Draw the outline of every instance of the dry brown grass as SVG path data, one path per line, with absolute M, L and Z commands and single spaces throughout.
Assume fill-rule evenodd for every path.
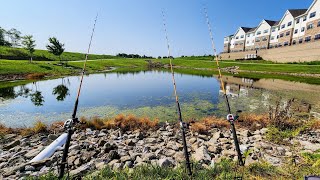
M 314 121 L 311 126 L 311 129 L 315 130 L 319 130 L 320 128 L 320 120 L 318 119 L 319 120 L 314 120 Z
M 48 132 L 48 128 L 47 125 L 40 121 L 37 121 L 32 129 L 34 132 L 35 133 L 44 133 Z
M 244 113 L 245 114 L 241 114 L 240 118 L 238 120 L 237 124 L 241 126 L 242 127 L 247 128 L 254 131 L 259 129 L 267 127 L 270 123 L 270 120 L 267 115 L 260 115 Z
M 219 118 L 212 116 L 213 117 L 208 117 L 196 122 L 190 122 L 191 126 L 191 131 L 196 132 L 198 132 L 200 134 L 209 134 L 209 130 L 212 128 L 227 128 L 229 126 L 229 122 L 220 118 Z
M 26 79 L 31 80 L 37 80 L 42 79 L 46 76 L 45 75 L 44 73 L 31 73 L 33 74 L 28 74 L 26 77 Z
M 114 117 L 116 118 L 110 119 L 104 119 L 96 117 L 89 119 L 83 118 L 83 116 L 80 120 L 80 121 L 85 124 L 80 127 L 85 128 L 90 128 L 99 130 L 104 129 L 120 128 L 121 130 L 126 131 L 131 131 L 139 129 L 140 130 L 148 130 L 154 128 L 158 125 L 158 120 L 151 120 L 148 118 L 138 118 L 132 115 L 130 115 L 126 116 L 121 114 Z

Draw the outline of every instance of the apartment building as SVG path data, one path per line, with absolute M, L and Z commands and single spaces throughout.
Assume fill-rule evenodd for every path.
M 281 19 L 277 21 L 271 20 L 262 20 L 257 27 L 252 28 L 246 27 L 239 27 L 235 34 L 225 37 L 224 46 L 224 53 L 247 51 L 275 48 L 296 45 L 304 43 L 312 42 L 320 40 L 320 0 L 314 0 L 308 9 L 290 9 L 286 11 Z

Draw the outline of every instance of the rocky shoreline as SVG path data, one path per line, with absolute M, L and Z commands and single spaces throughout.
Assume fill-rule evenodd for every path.
M 183 148 L 179 130 L 175 125 L 169 124 L 163 124 L 154 129 L 143 131 L 139 130 L 123 132 L 119 129 L 85 130 L 78 130 L 73 134 L 69 152 L 68 163 L 70 170 L 70 174 L 76 176 L 81 176 L 89 172 L 102 169 L 108 166 L 115 170 L 125 168 L 133 168 L 137 166 L 149 164 L 156 165 L 163 167 L 176 167 L 184 161 Z M 28 163 L 29 161 L 48 145 L 58 137 L 61 133 L 55 134 L 39 134 L 27 137 L 23 137 L 19 135 L 11 134 L 6 135 L 1 141 L 0 146 L 0 179 L 22 179 L 29 176 L 40 176 L 52 172 L 57 173 L 57 159 L 61 160 L 62 152 L 62 148 L 55 153 L 52 157 L 39 162 Z M 243 129 L 238 129 L 238 136 L 242 150 L 247 150 L 248 154 L 246 161 L 246 165 L 260 161 L 266 161 L 275 166 L 279 166 L 287 162 L 288 158 L 294 158 L 299 161 L 299 152 L 314 152 L 320 149 L 320 131 L 314 131 L 299 135 L 293 139 L 289 140 L 287 145 L 280 145 L 269 142 L 265 139 L 268 128 L 264 128 L 254 131 Z M 225 129 L 212 128 L 206 135 L 188 131 L 187 136 L 187 140 L 192 159 L 200 163 L 204 167 L 211 167 L 223 158 L 230 158 L 237 161 L 237 156 L 234 148 L 232 136 L 229 129 Z

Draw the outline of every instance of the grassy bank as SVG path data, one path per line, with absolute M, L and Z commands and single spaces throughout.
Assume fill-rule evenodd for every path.
M 220 64 L 222 68 L 235 66 L 239 66 L 240 73 L 235 75 L 225 72 L 222 73 L 225 75 L 230 75 L 238 77 L 242 77 L 256 79 L 266 78 L 271 79 L 278 79 L 314 84 L 320 84 L 320 77 L 311 77 L 312 74 L 320 74 L 320 65 L 292 64 L 276 64 L 263 61 L 258 61 L 254 64 L 252 61 L 246 62 L 240 61 L 222 61 Z M 79 73 L 83 65 L 82 61 L 69 61 L 66 66 L 60 66 L 57 61 L 36 61 L 32 64 L 25 60 L 0 60 L 0 76 L 21 75 L 26 79 L 26 76 L 32 74 L 40 74 L 52 77 L 57 77 L 61 76 L 74 75 Z M 110 72 L 134 72 L 148 69 L 148 62 L 144 59 L 131 59 L 120 58 L 116 59 L 93 60 L 87 62 L 87 73 Z M 187 74 L 205 76 L 209 77 L 213 74 L 217 74 L 217 68 L 215 62 L 205 59 L 199 60 L 195 60 L 188 58 L 176 58 L 173 62 L 176 67 L 175 71 L 180 73 Z M 162 60 L 153 60 L 153 62 L 159 62 L 165 65 L 169 64 L 169 59 L 164 59 Z M 110 70 L 111 67 L 116 67 L 116 70 Z M 309 76 L 303 76 L 303 74 L 309 74 Z
M 29 59 L 29 56 L 28 51 L 22 48 L 16 48 L 10 47 L 0 46 L 0 59 L 20 60 L 24 60 Z M 35 50 L 33 57 L 34 60 L 43 61 L 58 61 L 59 59 L 60 58 L 50 53 L 46 50 Z M 69 52 L 64 52 L 61 57 L 64 61 L 82 60 L 85 59 L 85 54 L 81 53 Z M 117 58 L 116 56 L 108 55 L 101 55 L 91 54 L 87 57 L 90 59 L 111 59 Z

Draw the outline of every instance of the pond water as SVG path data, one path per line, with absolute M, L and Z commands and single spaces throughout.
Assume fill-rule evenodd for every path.
M 140 117 L 144 117 L 157 118 L 162 121 L 176 121 L 177 119 L 171 76 L 170 72 L 154 70 L 152 71 L 143 71 L 135 73 L 116 73 L 94 74 L 85 76 L 82 92 L 80 98 L 78 116 L 91 117 L 95 116 L 102 117 L 113 117 L 120 113 L 125 114 L 133 114 Z M 77 91 L 80 80 L 80 76 L 71 76 L 64 78 L 34 82 L 26 85 L 0 89 L 0 123 L 12 127 L 19 127 L 32 126 L 36 121 L 40 120 L 46 123 L 50 123 L 56 121 L 64 121 L 70 117 L 72 112 Z M 234 112 L 238 109 L 249 112 L 262 113 L 267 111 L 269 106 L 273 106 L 278 99 L 285 103 L 290 98 L 296 98 L 301 105 L 312 112 L 317 115 L 320 111 L 319 99 L 320 86 L 307 84 L 290 82 L 279 80 L 249 79 L 230 77 L 224 77 L 226 88 L 231 99 L 231 105 Z M 178 92 L 182 106 L 182 112 L 184 119 L 192 119 L 200 118 L 212 115 L 221 116 L 226 115 L 224 100 L 221 93 L 219 81 L 216 77 L 210 77 L 181 74 L 176 74 L 176 79 Z

